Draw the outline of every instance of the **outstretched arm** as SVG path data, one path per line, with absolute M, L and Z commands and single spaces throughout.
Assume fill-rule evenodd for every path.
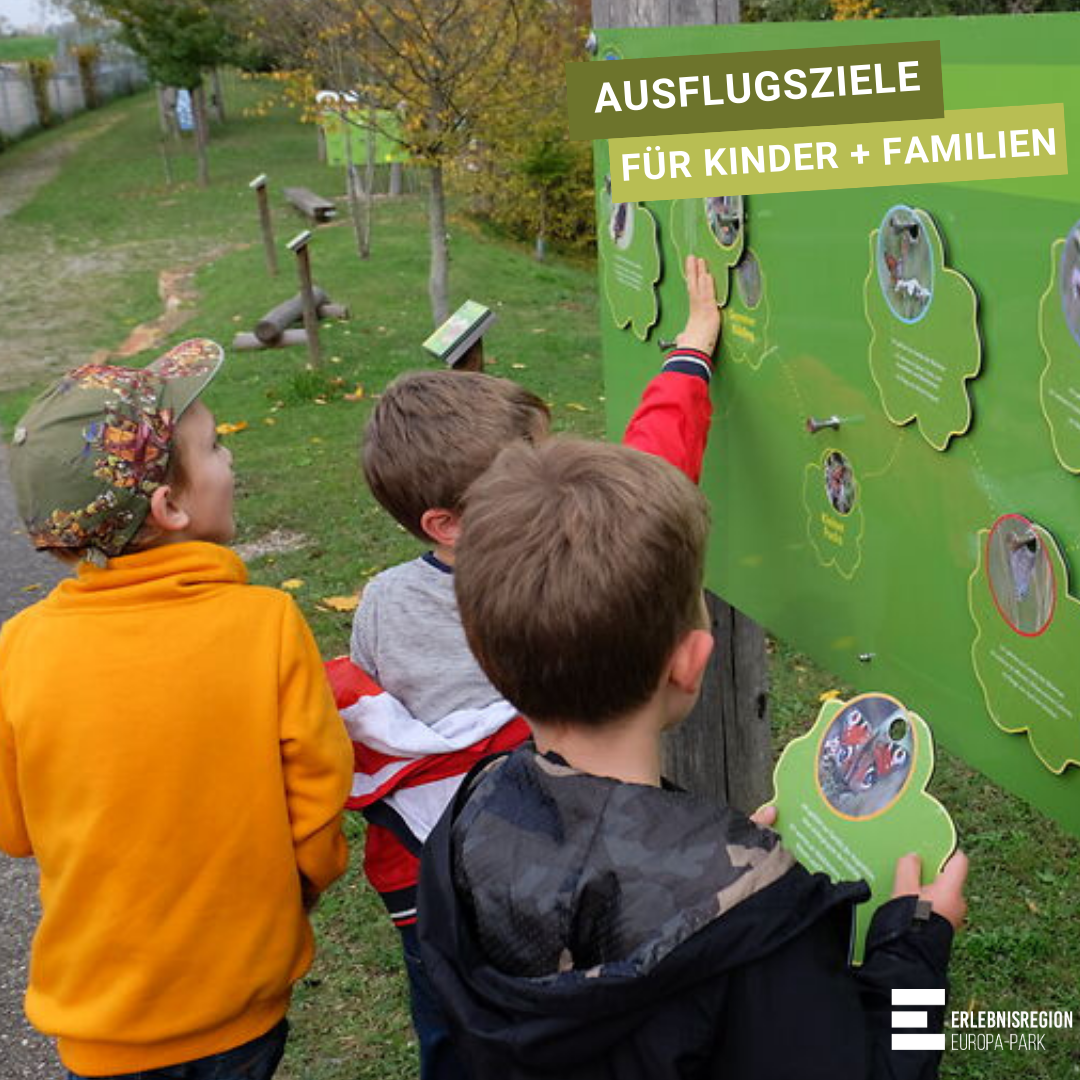
M 626 430 L 623 441 L 627 445 L 663 458 L 681 470 L 696 483 L 699 479 L 712 416 L 709 386 L 713 372 L 713 355 L 720 332 L 721 318 L 715 295 L 715 283 L 704 260 L 688 255 L 685 271 L 690 311 L 685 328 L 677 337 L 677 348 L 669 354 L 660 373 L 650 381 Z

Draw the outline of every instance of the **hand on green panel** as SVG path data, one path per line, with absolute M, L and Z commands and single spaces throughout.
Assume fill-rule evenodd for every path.
M 977 297 L 970 283 L 961 273 L 945 266 L 943 241 L 929 213 L 898 205 L 886 212 L 880 228 L 870 234 L 869 270 L 864 286 L 865 313 L 871 329 L 869 365 L 889 420 L 899 426 L 915 420 L 922 435 L 937 450 L 945 450 L 952 437 L 968 432 L 973 414 L 967 384 L 981 368 L 981 342 L 977 322 Z
M 729 271 L 741 258 L 745 244 L 743 200 L 741 196 L 718 196 L 672 201 L 670 213 L 671 238 L 682 264 L 688 255 L 694 255 L 705 259 L 716 282 L 717 304 L 722 307 L 727 304 L 730 290 Z
M 969 607 L 977 631 L 971 652 L 975 673 L 982 688 L 991 719 L 1001 730 L 1012 733 L 1026 732 L 1032 750 L 1048 769 L 1059 774 L 1070 764 L 1080 764 L 1080 687 L 1075 676 L 1077 645 L 1080 640 L 1080 602 L 1069 594 L 1066 563 L 1057 545 L 1046 530 L 1018 515 L 1005 515 L 991 529 L 979 532 L 977 565 L 969 581 Z

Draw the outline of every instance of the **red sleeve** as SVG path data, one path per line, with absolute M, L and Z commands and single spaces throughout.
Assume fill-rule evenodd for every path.
M 665 370 L 653 378 L 645 389 L 640 402 L 626 429 L 623 440 L 626 445 L 663 458 L 678 468 L 695 483 L 699 481 L 703 457 L 707 443 L 712 413 L 708 379 L 678 371 Z

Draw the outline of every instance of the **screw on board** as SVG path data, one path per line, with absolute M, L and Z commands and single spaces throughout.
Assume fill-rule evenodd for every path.
M 303 323 L 306 331 L 310 363 L 316 367 L 320 365 L 321 357 L 319 338 L 319 321 L 313 287 L 310 261 L 309 246 L 313 233 L 309 230 L 304 230 L 287 243 L 287 247 L 296 254 L 301 296 L 303 300 Z
M 838 416 L 834 415 L 824 419 L 820 419 L 812 417 L 808 417 L 806 421 L 806 430 L 811 434 L 816 434 L 823 430 L 839 430 L 842 422 Z
M 871 652 L 863 652 L 858 655 L 858 660 L 862 663 L 869 663 L 873 661 L 875 657 L 875 653 Z

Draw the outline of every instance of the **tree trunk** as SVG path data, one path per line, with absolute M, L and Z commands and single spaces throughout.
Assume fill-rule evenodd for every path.
M 449 315 L 448 292 L 448 250 L 446 230 L 445 199 L 441 164 L 435 163 L 430 168 L 429 209 L 429 225 L 431 257 L 429 279 L 429 291 L 433 320 L 436 327 L 445 322 Z
M 200 187 L 207 187 L 209 183 L 209 172 L 207 146 L 209 139 L 207 111 L 205 89 L 201 82 L 191 90 L 194 118 L 194 139 L 197 157 L 197 181 Z
M 212 74 L 212 101 L 216 120 L 220 124 L 224 124 L 226 120 L 223 85 L 221 77 L 220 69 L 214 68 Z
M 535 248 L 534 253 L 537 261 L 544 261 L 546 257 L 547 246 L 546 241 L 546 188 L 542 188 L 539 197 L 539 221 L 537 233 L 535 239 Z
M 375 182 L 375 155 L 376 151 L 375 112 L 374 108 L 369 108 L 367 121 L 365 147 L 366 151 L 366 158 L 364 180 L 364 206 L 365 228 L 367 239 L 367 254 L 370 255 L 370 251 L 373 225 L 374 192 Z
M 388 186 L 388 194 L 393 197 L 401 196 L 402 192 L 402 163 L 399 161 L 393 161 L 390 165 L 390 170 Z
M 346 165 L 347 191 L 350 214 L 352 220 L 358 255 L 359 259 L 367 259 L 370 254 L 370 240 L 359 190 L 360 184 L 359 174 L 354 162 L 352 150 L 351 125 L 347 117 L 343 114 L 342 119 Z

